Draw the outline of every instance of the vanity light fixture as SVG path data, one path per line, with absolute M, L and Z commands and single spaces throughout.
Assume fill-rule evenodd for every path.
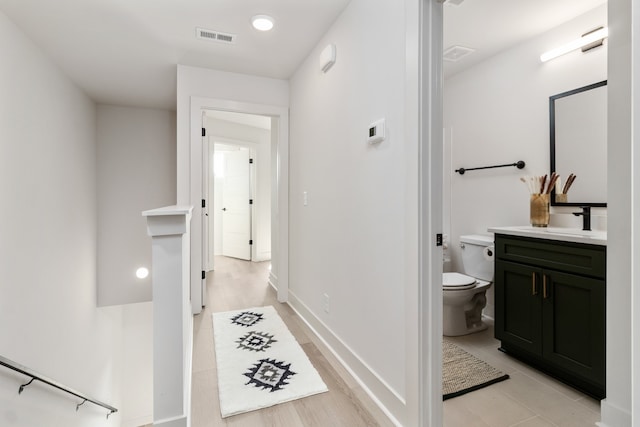
M 252 17 L 251 22 L 253 26 L 256 30 L 263 31 L 268 31 L 272 29 L 274 25 L 274 21 L 272 17 L 267 15 L 256 15 Z
M 583 49 L 583 52 L 595 47 L 602 45 L 603 40 L 608 36 L 608 27 L 601 27 L 585 34 L 580 38 L 572 41 L 564 45 L 544 53 L 540 57 L 541 62 L 545 62 L 578 49 Z

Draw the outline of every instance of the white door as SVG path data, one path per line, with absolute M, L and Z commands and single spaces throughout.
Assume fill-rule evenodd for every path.
M 229 151 L 224 153 L 224 179 L 222 193 L 223 204 L 222 209 L 222 255 L 247 260 L 251 260 L 251 225 L 250 162 L 249 149 L 241 148 L 236 151 Z
M 204 271 L 211 271 L 213 268 L 210 255 L 211 248 L 209 238 L 210 223 L 209 208 L 211 202 L 210 193 L 210 180 L 212 175 L 211 170 L 211 162 L 210 145 L 208 141 L 208 137 L 203 137 L 203 150 L 202 154 L 203 164 L 203 173 L 202 218 L 202 228 L 203 232 L 202 245 L 202 266 Z

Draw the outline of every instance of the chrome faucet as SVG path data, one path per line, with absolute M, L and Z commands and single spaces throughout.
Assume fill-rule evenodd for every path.
M 586 231 L 590 231 L 591 229 L 591 207 L 589 206 L 581 206 L 582 212 L 573 212 L 573 215 L 578 216 L 582 216 L 583 218 L 583 230 Z

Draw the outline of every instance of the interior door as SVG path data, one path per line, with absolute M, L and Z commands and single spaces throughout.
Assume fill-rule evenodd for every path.
M 224 159 L 225 169 L 222 193 L 223 202 L 222 213 L 222 254 L 226 256 L 247 260 L 251 260 L 251 227 L 250 162 L 249 150 L 244 147 L 238 150 L 225 152 Z
M 211 248 L 209 239 L 210 229 L 210 223 L 209 208 L 211 201 L 210 192 L 211 166 L 211 152 L 210 145 L 208 141 L 208 137 L 204 136 L 203 139 L 203 151 L 202 155 L 203 163 L 203 173 L 202 216 L 202 265 L 204 271 L 211 271 L 213 268 L 210 255 Z

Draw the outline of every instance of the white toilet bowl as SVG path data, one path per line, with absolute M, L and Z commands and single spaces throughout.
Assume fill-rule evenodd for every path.
M 491 286 L 491 282 L 483 281 L 457 273 L 443 273 L 443 334 L 446 336 L 459 336 L 481 331 L 488 327 L 482 320 L 482 311 L 486 304 L 486 290 Z M 458 283 L 461 282 L 466 282 L 457 288 L 450 283 Z
M 443 335 L 448 336 L 456 336 L 469 334 L 483 330 L 487 328 L 482 319 L 482 312 L 486 304 L 486 291 L 490 288 L 494 273 L 493 258 L 494 254 L 493 237 L 481 235 L 468 235 L 460 237 L 461 255 L 465 274 L 455 273 L 443 273 Z

